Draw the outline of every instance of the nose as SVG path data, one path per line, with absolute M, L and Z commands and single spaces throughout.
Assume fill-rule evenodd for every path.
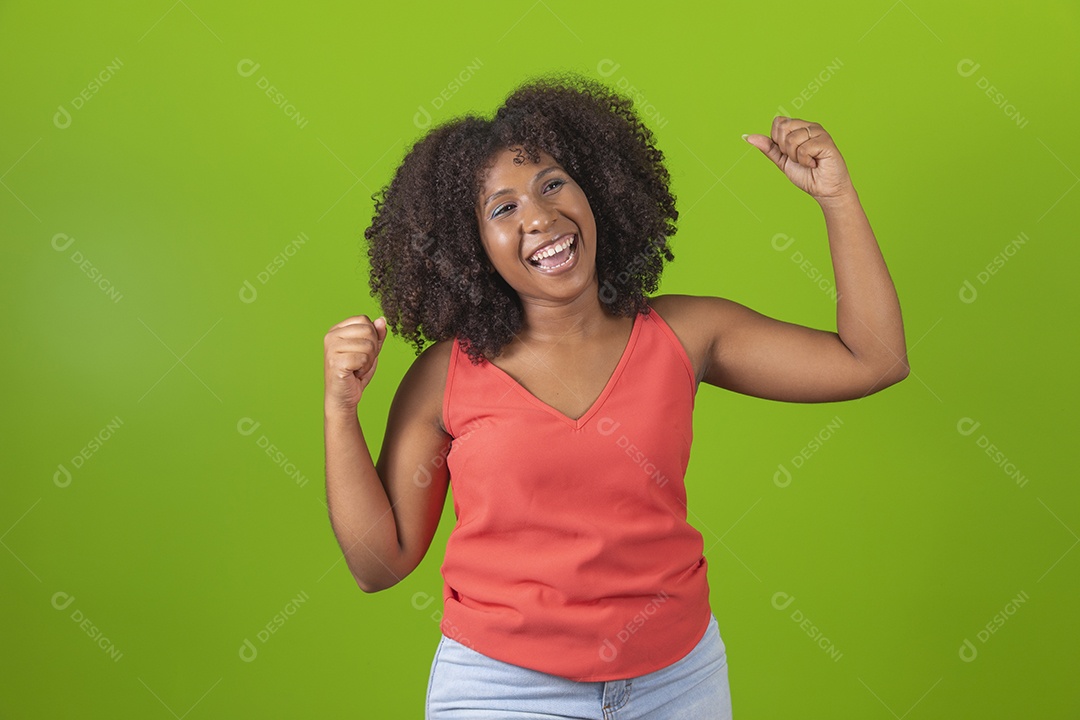
M 550 228 L 558 218 L 558 213 L 555 208 L 549 205 L 540 198 L 529 203 L 528 208 L 525 212 L 523 219 L 525 230 L 529 232 L 543 232 Z

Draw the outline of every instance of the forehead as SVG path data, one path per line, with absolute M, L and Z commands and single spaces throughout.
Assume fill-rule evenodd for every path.
M 539 162 L 534 162 L 520 145 L 500 150 L 494 154 L 486 166 L 481 185 L 481 196 L 498 189 L 519 183 L 525 183 L 532 179 L 539 170 L 551 166 L 561 167 L 557 161 L 550 155 L 542 150 L 538 151 Z

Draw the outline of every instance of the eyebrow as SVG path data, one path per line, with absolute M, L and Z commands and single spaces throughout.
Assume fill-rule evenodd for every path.
M 501 195 L 511 193 L 512 189 L 508 188 L 504 188 L 496 191 L 486 198 L 482 207 L 486 207 L 492 200 Z M 535 182 L 547 174 L 554 172 L 558 172 L 562 169 L 557 166 L 553 165 L 538 172 L 533 178 L 533 182 Z

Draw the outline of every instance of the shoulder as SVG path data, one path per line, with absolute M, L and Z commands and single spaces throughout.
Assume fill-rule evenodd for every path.
M 423 350 L 413 363 L 413 367 L 419 372 L 426 373 L 445 374 L 447 369 L 457 341 L 452 339 L 435 342 Z
M 670 294 L 648 298 L 648 305 L 662 317 L 680 337 L 705 336 L 711 338 L 727 324 L 737 321 L 749 309 L 736 302 L 720 297 Z
M 670 294 L 655 296 L 648 299 L 648 306 L 664 320 L 682 344 L 691 362 L 698 380 L 702 379 L 707 363 L 713 348 L 726 327 L 737 318 L 741 306 L 733 301 L 717 297 Z
M 445 432 L 442 421 L 442 406 L 448 372 L 456 340 L 446 340 L 437 342 L 425 348 L 412 364 L 401 381 L 396 398 L 407 408 L 418 415 L 428 419 Z
M 675 322 L 696 316 L 726 302 L 723 298 L 676 294 L 654 296 L 647 299 L 650 307 L 658 312 L 665 321 Z

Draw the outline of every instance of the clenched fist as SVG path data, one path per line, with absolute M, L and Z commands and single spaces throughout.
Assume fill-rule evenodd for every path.
M 385 318 L 381 317 L 372 321 L 365 314 L 348 318 L 330 328 L 324 339 L 325 363 L 325 401 L 327 409 L 348 410 L 354 412 L 376 369 L 378 357 L 387 331 Z
M 744 136 L 745 140 L 756 147 L 782 170 L 792 183 L 812 196 L 820 202 L 826 202 L 843 196 L 853 189 L 846 165 L 830 134 L 819 124 L 801 119 L 778 116 L 773 120 L 770 135 L 752 134 Z

